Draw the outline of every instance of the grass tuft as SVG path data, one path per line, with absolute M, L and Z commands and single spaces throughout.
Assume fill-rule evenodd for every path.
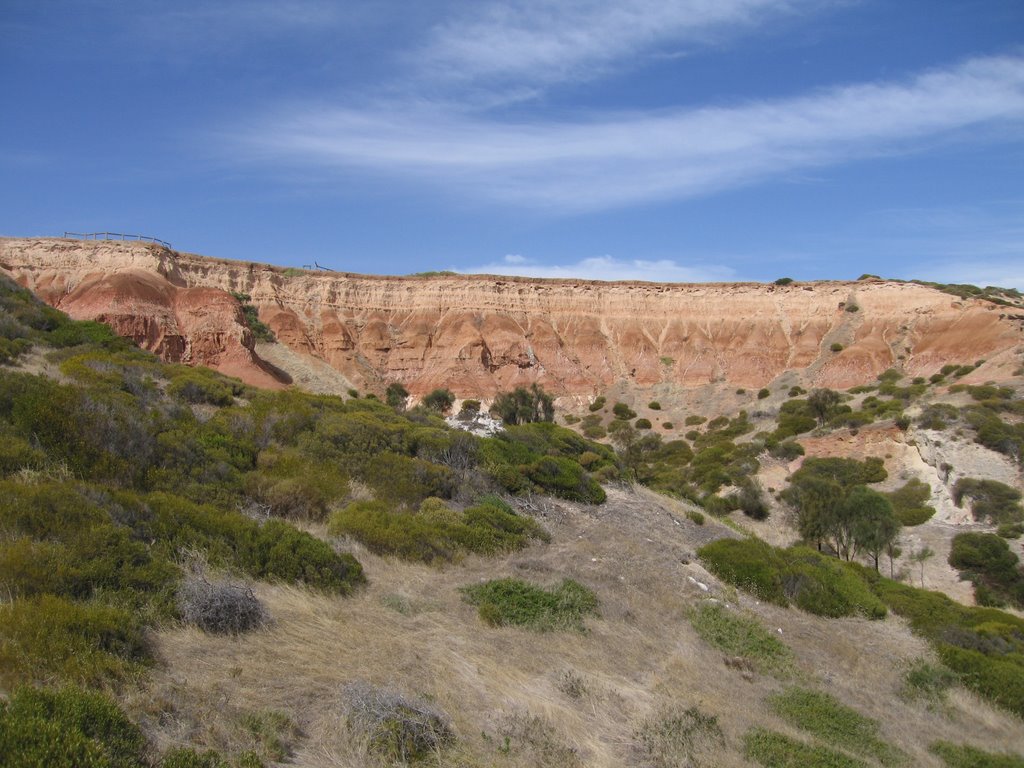
M 878 735 L 879 727 L 876 721 L 841 703 L 831 695 L 806 689 L 792 688 L 769 698 L 769 704 L 777 714 L 792 725 L 813 735 L 830 746 L 841 748 L 862 756 L 873 758 L 887 766 L 902 765 L 907 758 L 902 752 L 883 741 Z
M 862 761 L 820 745 L 811 745 L 776 732 L 760 728 L 755 728 L 748 732 L 744 739 L 744 749 L 746 757 L 768 768 L 865 768 L 867 764 Z
M 759 671 L 782 677 L 792 674 L 794 670 L 794 659 L 792 651 L 755 620 L 738 614 L 719 604 L 702 603 L 690 615 L 690 620 L 701 639 L 723 652 L 749 660 Z

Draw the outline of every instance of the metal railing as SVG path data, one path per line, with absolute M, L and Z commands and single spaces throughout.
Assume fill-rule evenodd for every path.
M 146 236 L 118 233 L 107 232 L 87 233 L 64 232 L 63 238 L 89 239 L 98 240 L 125 240 L 149 242 L 161 245 L 169 249 L 171 248 L 171 244 L 165 241 L 155 238 Z

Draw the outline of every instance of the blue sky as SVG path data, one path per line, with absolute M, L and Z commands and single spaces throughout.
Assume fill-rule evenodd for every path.
M 854 278 L 862 274 L 1024 287 L 1024 3 L 1016 0 L 482 0 L 471 2 L 372 0 L 175 0 L 0 0 L 0 234 L 16 237 L 107 230 L 154 235 L 185 251 L 286 265 L 319 263 L 342 271 L 394 274 L 433 270 L 676 281 Z

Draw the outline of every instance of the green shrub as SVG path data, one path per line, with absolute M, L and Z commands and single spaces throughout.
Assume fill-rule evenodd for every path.
M 935 508 L 924 503 L 931 497 L 931 486 L 917 479 L 911 479 L 900 488 L 893 492 L 884 494 L 889 500 L 892 505 L 894 513 L 902 526 L 915 526 L 924 523 L 935 514 Z
M 1001 754 L 989 752 L 967 745 L 956 745 L 950 742 L 940 741 L 932 744 L 928 749 L 934 754 L 941 758 L 948 768 L 1024 768 L 1024 757 L 1005 753 Z
M 427 409 L 443 413 L 450 411 L 455 401 L 455 396 L 449 389 L 440 388 L 432 391 L 423 397 L 422 403 Z
M 602 409 L 603 409 L 607 402 L 605 396 L 598 396 L 588 407 L 591 412 L 593 413 Z
M 789 277 L 782 277 L 775 280 L 774 284 L 778 286 L 784 286 L 792 284 L 795 281 Z
M 19 599 L 0 606 L 0 682 L 8 688 L 16 683 L 63 681 L 97 686 L 113 680 L 122 680 L 139 673 L 150 658 L 139 619 L 129 611 L 95 603 L 76 603 L 60 597 L 45 594 L 36 597 Z
M 957 408 L 947 403 L 934 403 L 926 407 L 918 418 L 917 425 L 923 429 L 938 430 L 943 430 L 951 423 L 955 422 L 959 416 L 959 412 Z
M 948 689 L 958 683 L 958 676 L 951 670 L 940 664 L 933 664 L 923 659 L 916 659 L 904 675 L 903 694 L 905 698 L 912 699 L 920 698 L 932 701 L 939 701 Z
M 356 474 L 359 478 L 373 489 L 376 497 L 394 504 L 416 507 L 425 499 L 431 497 L 449 498 L 455 489 L 455 481 L 453 473 L 449 468 L 418 457 L 414 458 L 389 451 L 384 451 L 368 458 Z
M 945 665 L 958 675 L 963 685 L 995 703 L 1019 715 L 1024 715 L 1024 620 L 992 608 L 962 606 L 941 593 L 928 591 L 874 576 L 867 571 L 874 591 L 896 613 L 908 619 L 913 630 L 931 642 Z
M 248 550 L 241 559 L 242 566 L 257 578 L 288 583 L 304 583 L 314 588 L 347 595 L 354 587 L 366 582 L 361 565 L 351 554 L 336 552 L 325 542 L 282 521 L 270 520 L 258 528 Z
M 464 587 L 462 591 L 467 602 L 478 607 L 481 619 L 493 626 L 511 625 L 524 627 L 538 631 L 567 630 L 585 631 L 584 621 L 587 616 L 597 615 L 598 602 L 595 594 L 585 586 L 571 579 L 565 579 L 555 589 L 547 590 L 518 579 L 509 578 L 489 581 L 481 584 Z
M 662 428 L 667 430 L 671 430 L 675 428 L 673 422 L 666 421 L 661 424 Z
M 532 482 L 542 490 L 563 498 L 579 502 L 599 504 L 606 500 L 605 492 L 598 482 L 591 477 L 577 462 L 567 458 L 546 456 L 526 467 L 526 474 Z
M 141 768 L 145 765 L 146 741 L 139 728 L 130 721 L 117 705 L 103 694 L 70 687 L 54 690 L 20 687 L 15 689 L 9 700 L 0 702 L 0 759 L 6 768 L 83 768 L 93 766 L 108 768 Z
M 635 423 L 635 429 L 648 430 L 652 428 L 652 424 L 650 420 L 645 418 L 638 418 Z
M 220 406 L 230 405 L 233 401 L 232 387 L 224 382 L 194 370 L 188 370 L 176 375 L 169 384 L 167 388 L 168 394 L 189 403 L 202 403 Z
M 778 458 L 784 461 L 791 461 L 806 454 L 803 447 L 799 442 L 791 439 L 787 439 L 777 443 L 768 451 L 773 457 Z
M 960 571 L 961 579 L 970 580 L 975 586 L 975 596 L 979 605 L 1003 605 L 1006 601 L 1019 608 L 1024 608 L 1024 574 L 1017 556 L 1002 537 L 991 533 L 962 533 L 954 536 L 948 563 Z
M 691 415 L 686 417 L 685 421 L 685 425 L 689 426 L 693 426 L 702 424 L 707 421 L 706 417 L 698 415 Z
M 62 324 L 47 335 L 47 342 L 54 347 L 72 347 L 82 345 L 94 346 L 109 350 L 125 349 L 131 346 L 131 342 L 117 335 L 110 327 L 103 323 L 94 321 L 69 321 Z
M 271 328 L 258 319 L 258 311 L 256 307 L 251 304 L 251 296 L 247 294 L 235 292 L 230 293 L 239 302 L 243 317 L 243 324 L 249 328 L 253 335 L 256 341 L 267 342 L 273 342 L 276 340 Z
M 844 347 L 841 343 L 835 342 L 830 345 L 830 351 L 837 353 L 843 351 Z
M 860 308 L 856 303 L 850 302 L 845 305 L 845 311 L 849 313 L 854 313 L 858 312 Z
M 756 728 L 749 731 L 744 738 L 744 752 L 747 758 L 755 761 L 766 768 L 836 768 L 867 768 L 867 764 L 844 754 L 820 745 L 810 745 L 779 733 L 760 728 Z
M 652 401 L 648 404 L 648 408 L 652 410 L 661 410 L 662 407 L 659 401 Z
M 971 497 L 971 510 L 975 520 L 997 523 L 1016 522 L 1024 519 L 1024 509 L 1020 504 L 1021 492 L 998 481 L 969 478 L 961 478 L 955 484 L 953 490 L 953 500 L 960 507 L 965 497 Z
M 690 621 L 701 638 L 717 649 L 733 656 L 739 656 L 753 663 L 760 671 L 779 676 L 787 676 L 794 671 L 794 657 L 791 650 L 753 618 L 740 615 L 720 604 L 702 603 L 689 614 Z
M 485 555 L 518 550 L 528 545 L 531 539 L 548 540 L 548 534 L 531 518 L 517 515 L 506 506 L 487 502 L 471 507 L 461 514 L 449 509 L 449 514 L 437 514 L 430 505 L 423 513 L 391 512 L 382 501 L 362 501 L 353 503 L 332 515 L 328 529 L 329 535 L 349 535 L 377 554 L 395 555 L 405 559 L 428 562 L 450 560 L 460 553 L 470 552 Z
M 554 398 L 543 390 L 538 384 L 534 383 L 529 388 L 517 387 L 511 392 L 498 394 L 490 407 L 491 413 L 501 418 L 505 424 L 512 425 L 547 422 L 554 422 Z
M 623 402 L 616 402 L 613 407 L 613 411 L 615 418 L 625 420 L 631 420 L 637 416 L 636 412 Z
M 255 578 L 304 583 L 318 589 L 345 594 L 365 581 L 361 566 L 355 558 L 346 553 L 338 554 L 327 543 L 281 520 L 269 520 L 262 526 L 238 513 L 218 509 L 208 505 L 198 505 L 168 494 L 158 493 L 147 496 L 146 501 L 153 514 L 150 531 L 172 552 L 191 547 L 198 548 L 210 558 L 211 564 L 236 566 Z
M 769 704 L 776 713 L 790 724 L 815 736 L 830 746 L 841 748 L 862 756 L 872 758 L 887 766 L 900 765 L 906 761 L 906 756 L 899 750 L 883 741 L 879 736 L 879 727 L 877 722 L 844 705 L 829 694 L 798 688 L 792 688 L 768 698 Z
M 996 532 L 998 536 L 1008 539 L 1017 539 L 1024 535 L 1024 522 L 1018 522 L 1016 523 L 1006 523 L 999 525 Z
M 767 601 L 785 606 L 791 603 L 808 612 L 829 617 L 864 615 L 875 620 L 886 615 L 885 605 L 874 595 L 861 577 L 859 567 L 823 555 L 805 547 L 795 547 L 785 550 L 775 548 L 757 539 L 722 539 L 704 546 L 698 552 L 699 557 L 716 576 Z
M 763 388 L 758 391 L 757 396 L 758 399 L 765 399 L 769 397 L 771 393 L 768 388 Z
M 995 654 L 949 645 L 944 645 L 939 648 L 940 659 L 958 675 L 966 687 L 970 688 L 994 703 L 1020 715 L 1024 712 L 1024 655 L 1019 652 L 1001 657 Z M 986 633 L 980 633 L 983 639 Z

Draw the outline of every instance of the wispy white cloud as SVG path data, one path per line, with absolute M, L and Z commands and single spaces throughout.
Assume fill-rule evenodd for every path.
M 825 90 L 798 98 L 712 107 L 610 115 L 572 122 L 533 121 L 505 122 L 444 105 L 406 102 L 366 108 L 312 108 L 263 123 L 242 138 L 251 152 L 266 159 L 301 160 L 320 168 L 355 169 L 437 185 L 449 191 L 550 210 L 593 210 L 654 200 L 693 197 L 809 169 L 881 154 L 916 151 L 922 142 L 958 135 L 970 141 L 966 128 L 1019 125 L 1024 119 L 1024 57 L 977 58 L 954 67 L 926 72 L 906 81 L 857 84 Z
M 691 282 L 713 282 L 735 280 L 736 274 L 732 268 L 719 265 L 703 264 L 686 265 L 673 260 L 616 259 L 610 256 L 591 257 L 574 262 L 555 264 L 539 264 L 519 254 L 505 256 L 501 261 L 457 269 L 460 273 L 503 275 L 549 278 L 570 278 L 609 281 Z
M 615 0 L 494 0 L 467 5 L 465 13 L 436 25 L 426 45 L 412 54 L 417 64 L 431 76 L 461 81 L 479 79 L 514 79 L 537 83 L 550 83 L 569 78 L 591 78 L 608 64 L 670 45 L 675 47 L 706 43 L 763 25 L 769 20 L 826 5 L 836 5 L 835 0 Z

